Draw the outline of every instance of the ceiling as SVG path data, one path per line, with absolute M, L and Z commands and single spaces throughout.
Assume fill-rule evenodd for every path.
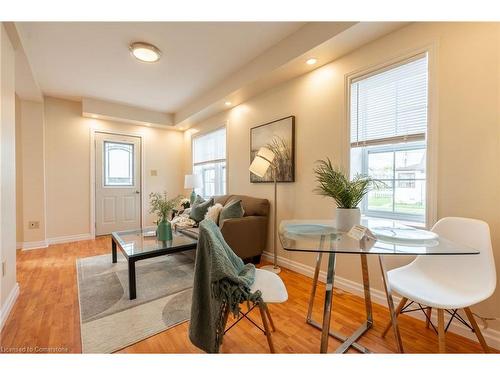
M 229 75 L 244 66 L 276 44 L 306 24 L 298 22 L 240 22 L 234 23 L 182 22 L 23 22 L 16 23 L 17 29 L 36 81 L 45 95 L 79 100 L 84 97 L 106 100 L 169 113 L 175 112 L 191 100 L 199 96 Z M 143 41 L 156 45 L 162 52 L 162 58 L 157 64 L 142 63 L 133 58 L 127 49 L 132 41 Z

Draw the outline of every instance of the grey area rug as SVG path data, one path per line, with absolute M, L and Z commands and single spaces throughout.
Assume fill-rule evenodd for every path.
M 172 327 L 189 319 L 194 272 L 194 250 L 180 253 L 143 260 L 136 262 L 137 300 L 128 300 L 128 272 L 126 260 L 119 252 L 117 264 L 111 263 L 111 254 L 79 259 L 76 263 L 77 269 L 78 295 L 80 307 L 80 320 L 82 347 L 82 353 L 111 353 Z

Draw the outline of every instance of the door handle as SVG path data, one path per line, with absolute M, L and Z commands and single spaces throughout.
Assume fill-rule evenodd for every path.
M 140 191 L 136 190 L 135 192 L 136 194 L 140 194 Z

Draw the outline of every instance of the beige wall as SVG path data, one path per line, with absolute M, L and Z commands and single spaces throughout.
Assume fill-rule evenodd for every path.
M 16 157 L 16 240 L 19 245 L 23 240 L 23 230 L 22 219 L 23 221 L 22 212 L 23 208 L 22 201 L 22 193 L 23 189 L 22 178 L 22 158 L 21 125 L 21 101 L 16 93 L 15 100 L 15 131 L 16 151 L 15 149 Z
M 312 72 L 287 82 L 236 107 L 200 123 L 195 128 L 203 130 L 226 123 L 228 140 L 228 176 L 229 192 L 265 197 L 272 201 L 272 185 L 249 183 L 249 128 L 288 115 L 296 115 L 296 183 L 279 185 L 278 220 L 308 218 L 332 218 L 334 214 L 334 202 L 313 194 L 315 183 L 312 171 L 315 160 L 329 157 L 340 163 L 346 163 L 348 155 L 346 117 L 345 76 L 403 55 L 426 46 L 434 47 L 435 75 L 431 84 L 436 89 L 433 103 L 438 106 L 432 108 L 436 121 L 432 122 L 433 132 L 438 134 L 437 151 L 437 217 L 457 215 L 483 219 L 490 224 L 497 266 L 500 271 L 500 202 L 498 198 L 500 191 L 500 120 L 499 116 L 500 56 L 500 24 L 458 23 L 415 23 L 364 46 L 352 53 Z M 339 258 L 337 272 L 339 276 L 359 282 L 361 278 L 358 257 L 343 256 Z M 489 316 L 500 316 L 500 288 L 495 295 L 473 309 L 481 314 Z M 279 255 L 312 267 L 314 255 L 286 252 L 280 249 Z M 376 258 L 372 258 L 369 263 L 374 287 L 381 290 L 382 286 Z M 186 171 L 190 169 L 190 152 L 187 151 L 185 163 Z M 404 260 L 390 260 L 391 265 L 401 264 Z M 186 133 L 185 145 L 189 151 L 190 143 Z M 500 322 L 492 322 L 491 327 L 500 328 Z
M 1 179 L 0 188 L 0 260 L 6 263 L 6 271 L 5 275 L 0 274 L 0 324 L 6 317 L 4 308 L 8 298 L 16 286 L 16 203 L 15 138 L 15 82 L 14 51 L 3 25 L 0 24 L 0 148 L 0 175 Z
M 47 238 L 51 239 L 77 235 L 85 235 L 90 233 L 90 194 L 89 190 L 90 178 L 90 129 L 136 134 L 142 134 L 144 143 L 145 169 L 143 173 L 145 180 L 146 197 L 152 191 L 167 191 L 170 195 L 182 194 L 184 149 L 182 132 L 144 127 L 110 121 L 81 117 L 81 103 L 47 97 L 45 97 L 45 151 L 47 226 Z M 146 213 L 146 225 L 152 224 L 153 216 Z M 151 169 L 157 169 L 157 176 L 150 176 Z M 148 202 L 144 203 L 144 210 L 148 211 Z
M 17 188 L 18 200 L 18 233 L 18 242 L 24 243 L 45 241 L 46 237 L 45 202 L 45 149 L 44 140 L 45 136 L 44 115 L 44 104 L 40 102 L 16 100 L 16 145 L 18 157 L 17 172 L 18 184 Z M 29 229 L 29 221 L 39 221 L 39 228 Z
M 136 125 L 146 125 L 169 126 L 173 124 L 173 116 L 174 115 L 140 108 L 96 99 L 86 98 L 82 98 L 82 112 L 85 117 L 96 117 L 114 121 L 129 123 Z

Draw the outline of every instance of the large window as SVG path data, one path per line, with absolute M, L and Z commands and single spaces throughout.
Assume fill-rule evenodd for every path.
M 379 189 L 371 191 L 363 201 L 361 207 L 364 214 L 370 216 L 425 222 L 426 212 L 426 145 L 428 102 L 428 80 L 427 55 L 422 55 L 404 63 L 352 80 L 350 86 L 351 175 L 359 173 L 381 180 L 383 184 Z
M 226 130 L 223 128 L 194 138 L 192 146 L 193 154 L 193 173 L 198 176 L 202 186 L 196 189 L 196 193 L 204 197 L 223 195 L 226 193 Z

